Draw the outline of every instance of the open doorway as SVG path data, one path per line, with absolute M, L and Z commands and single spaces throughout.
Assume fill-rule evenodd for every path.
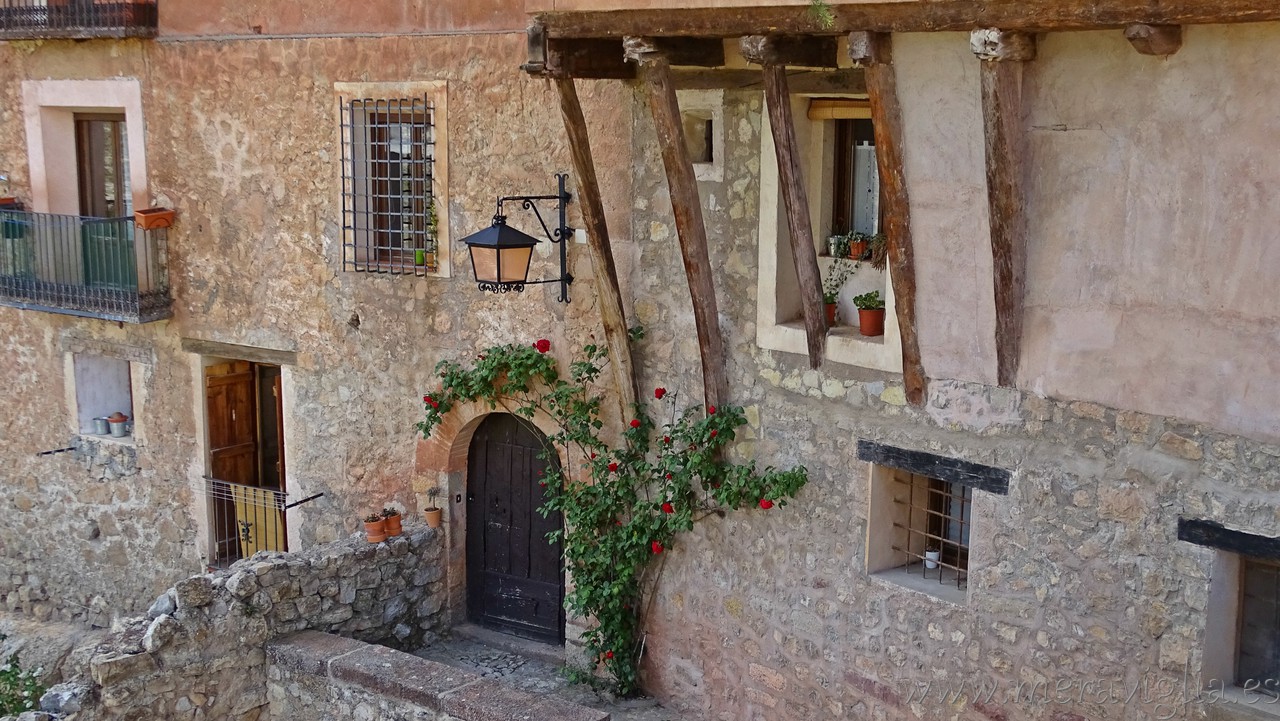
M 288 551 L 285 512 L 285 461 L 282 413 L 281 370 L 279 366 L 243 361 L 214 361 L 204 367 L 205 404 L 209 470 L 206 488 L 208 498 L 210 538 L 210 565 L 221 567 L 262 550 Z

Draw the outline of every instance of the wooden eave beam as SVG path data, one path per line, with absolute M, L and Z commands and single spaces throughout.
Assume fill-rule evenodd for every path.
M 1036 46 L 1034 35 L 996 30 L 977 30 L 971 36 L 972 49 L 981 60 L 980 72 L 985 144 L 986 170 L 995 309 L 995 337 L 998 385 L 1014 388 L 1020 357 L 1023 324 L 1027 246 L 1024 189 L 1024 138 L 1022 95 L 1023 63 L 1034 59 Z
M 706 405 L 722 405 L 728 398 L 727 366 L 718 319 L 718 310 L 700 197 L 692 161 L 688 152 L 669 60 L 646 38 L 629 38 L 625 39 L 626 57 L 637 64 L 638 79 L 649 103 L 665 169 L 682 258 L 690 291 L 703 373 L 704 397 Z
M 818 54 L 785 39 L 765 36 L 748 36 L 741 40 L 742 53 L 748 60 L 763 65 L 764 94 L 779 168 L 779 182 L 786 214 L 791 248 L 805 326 L 810 367 L 817 368 L 821 365 L 825 346 L 827 329 L 822 296 L 822 282 L 812 230 L 810 211 L 800 160 L 800 153 L 791 104 L 791 92 L 788 86 L 785 63 L 789 59 L 805 64 L 823 60 L 826 55 L 825 51 Z M 830 59 L 833 63 L 836 43 L 832 42 Z
M 865 94 L 867 86 L 862 68 L 848 68 L 836 70 L 798 70 L 787 67 L 786 76 L 791 93 L 818 94 L 826 93 L 841 94 Z M 686 69 L 672 69 L 672 77 L 677 89 L 696 89 L 763 90 L 764 78 L 763 72 L 758 69 L 733 69 L 719 68 L 698 70 Z
M 745 59 L 749 62 L 767 67 L 772 66 L 807 67 L 812 68 L 838 68 L 838 39 L 834 37 L 752 35 L 743 37 L 740 41 L 740 50 Z
M 544 26 L 536 23 L 527 30 L 528 61 L 521 67 L 534 75 L 588 79 L 633 79 L 636 75 L 636 65 L 625 61 L 621 38 L 549 38 Z M 690 67 L 722 67 L 726 61 L 723 40 L 716 38 L 677 37 L 656 39 L 653 44 L 667 57 L 670 65 Z
M 551 37 L 695 36 L 708 37 L 737 37 L 760 34 L 808 35 L 837 35 L 858 31 L 896 32 L 969 31 L 980 26 L 1034 32 L 1125 28 L 1133 24 L 1170 25 L 1264 22 L 1280 20 L 1280 4 L 1272 0 L 993 0 L 984 3 L 971 0 L 921 0 L 914 2 L 885 2 L 865 4 L 832 4 L 834 23 L 829 27 L 819 27 L 805 6 L 740 8 L 652 9 L 539 13 L 535 18 L 546 26 Z
M 590 146 L 588 131 L 573 78 L 559 77 L 555 81 L 577 181 L 577 194 L 585 228 L 596 282 L 597 298 L 614 382 L 618 393 L 620 418 L 623 423 L 632 416 L 632 409 L 638 398 L 637 384 L 630 346 L 629 332 L 607 226 L 603 203 Z
M 881 199 L 884 206 L 884 228 L 887 239 L 887 254 L 901 341 L 904 388 L 908 403 L 922 408 L 927 395 L 927 382 L 921 358 L 916 319 L 916 282 L 908 187 L 906 183 L 902 141 L 905 134 L 892 59 L 891 35 L 882 33 L 851 33 L 849 40 L 850 58 L 855 63 L 865 66 L 869 100 L 874 130 Z

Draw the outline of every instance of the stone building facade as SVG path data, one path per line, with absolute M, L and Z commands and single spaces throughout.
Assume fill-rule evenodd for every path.
M 1280 174 L 1263 156 L 1280 134 L 1274 104 L 1280 24 L 1188 24 L 1174 55 L 1139 55 L 1117 28 L 1043 32 L 1022 77 L 1026 262 L 1019 371 L 1013 384 L 1000 385 L 981 83 L 968 32 L 894 32 L 893 47 L 915 254 L 915 325 L 929 392 L 921 406 L 908 404 L 893 317 L 885 340 L 865 341 L 845 327 L 832 332 L 823 366 L 810 369 L 791 300 L 794 289 L 771 127 L 758 85 L 681 90 L 678 99 L 715 150 L 698 171 L 732 404 L 745 406 L 750 425 L 736 452 L 766 465 L 805 465 L 811 481 L 789 507 L 707 520 L 667 552 L 646 624 L 646 686 L 689 719 L 1055 719 L 1250 718 L 1275 706 L 1238 688 L 1242 578 L 1280 536 L 1280 371 L 1277 367 L 1276 208 L 1265 202 Z M 447 584 L 453 620 L 465 618 L 467 444 L 484 408 L 451 420 L 440 443 L 419 442 L 413 428 L 437 360 L 467 358 L 490 344 L 550 338 L 558 358 L 599 337 L 598 284 L 583 245 L 569 246 L 573 303 L 559 304 L 549 286 L 497 297 L 476 292 L 462 237 L 488 223 L 494 196 L 546 192 L 571 162 L 552 87 L 521 72 L 529 16 L 634 10 L 631 4 L 478 2 L 364 4 L 359 13 L 338 3 L 161 3 L 155 39 L 11 41 L 0 46 L 0 166 L 11 194 L 37 210 L 52 186 L 29 136 L 41 117 L 38 92 L 65 81 L 132 83 L 144 125 L 145 187 L 133 187 L 136 203 L 178 210 L 167 239 L 173 318 L 137 325 L 0 307 L 6 385 L 14 389 L 3 430 L 0 590 L 10 611 L 106 624 L 115 611 L 140 611 L 162 590 L 211 561 L 205 367 L 236 360 L 280 366 L 285 482 L 290 499 L 324 496 L 286 511 L 291 549 L 332 541 L 356 530 L 360 515 L 392 503 L 416 514 L 429 486 L 447 487 Z M 700 354 L 657 137 L 642 89 L 630 81 L 579 80 L 628 317 L 648 330 L 634 350 L 640 389 L 665 386 L 690 404 L 702 400 Z M 370 274 L 343 268 L 342 93 L 388 86 L 424 88 L 438 110 L 439 220 L 450 277 Z M 894 559 L 901 472 L 930 475 L 886 457 L 1005 473 L 1005 483 L 966 495 L 965 584 L 922 584 Z M 78 432 L 77 356 L 127 360 L 135 431 L 126 444 Z M 858 107 L 866 88 L 794 96 L 812 201 L 828 186 L 829 121 L 809 113 L 815 95 Z M 893 279 L 863 266 L 844 295 L 880 288 L 894 306 Z M 813 226 L 820 237 L 834 230 L 819 199 Z M 676 4 L 653 0 L 638 10 L 673 14 Z M 747 68 L 726 37 L 727 67 Z

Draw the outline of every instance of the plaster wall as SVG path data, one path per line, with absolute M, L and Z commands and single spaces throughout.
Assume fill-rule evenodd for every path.
M 1024 350 L 1018 385 L 1048 396 L 1080 399 L 1202 421 L 1225 430 L 1270 439 L 1280 438 L 1280 303 L 1273 281 L 1280 268 L 1280 208 L 1270 201 L 1280 183 L 1280 166 L 1266 159 L 1280 132 L 1272 100 L 1280 90 L 1274 69 L 1280 61 L 1280 24 L 1187 27 L 1183 50 L 1167 59 L 1139 56 L 1118 33 L 1051 34 L 1041 44 L 1039 59 L 1027 66 L 1030 167 L 1027 205 L 1030 222 Z
M 526 23 L 520 0 L 475 0 L 471 2 L 435 2 L 431 0 L 374 0 L 362 3 L 351 3 L 340 0 L 309 0 L 305 2 L 281 2 L 277 0 L 214 0 L 210 2 L 160 2 L 158 22 L 160 37 L 320 35 L 379 35 L 504 32 L 522 32 Z

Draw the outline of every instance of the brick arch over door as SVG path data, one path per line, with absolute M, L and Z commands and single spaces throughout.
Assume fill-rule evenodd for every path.
M 447 559 L 445 565 L 447 577 L 449 618 L 452 623 L 463 623 L 467 620 L 466 595 L 466 548 L 467 526 L 466 508 L 468 453 L 476 430 L 489 414 L 508 412 L 503 407 L 491 408 L 484 401 L 457 404 L 433 431 L 429 438 L 419 440 L 416 454 L 414 488 L 419 508 L 428 507 L 427 488 L 436 487 L 442 489 L 438 503 L 445 510 L 443 530 L 446 537 Z M 540 410 L 531 419 L 522 419 L 531 423 L 545 436 L 550 436 L 560 430 L 554 419 Z M 560 465 L 573 475 L 581 461 L 571 464 L 560 448 Z

